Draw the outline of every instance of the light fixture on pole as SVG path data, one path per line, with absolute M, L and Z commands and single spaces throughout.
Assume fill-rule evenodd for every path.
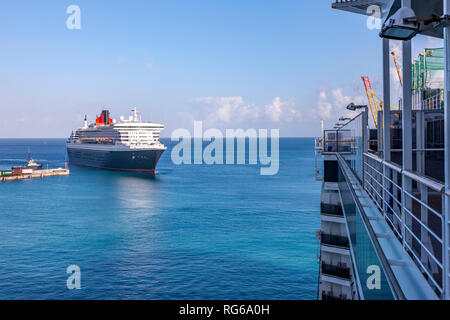
M 355 105 L 352 101 L 351 103 L 347 105 L 346 109 L 353 111 L 356 111 L 358 109 L 367 109 L 367 105 Z
M 419 30 L 419 25 L 416 16 L 414 12 L 411 8 L 407 7 L 402 7 L 397 11 L 389 18 L 383 23 L 382 29 L 380 33 L 380 37 L 397 40 L 409 40 L 417 34 Z
M 448 16 L 444 14 L 444 16 L 440 17 L 434 14 L 429 14 L 422 16 L 416 16 L 415 12 L 409 7 L 406 6 L 401 8 L 385 21 L 382 27 L 382 29 L 379 35 L 383 38 L 406 41 L 411 39 L 419 33 L 432 29 L 442 24 L 448 23 Z

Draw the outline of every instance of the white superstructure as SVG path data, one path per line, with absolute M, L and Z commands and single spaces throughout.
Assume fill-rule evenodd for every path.
M 163 124 L 148 122 L 143 122 L 138 118 L 136 108 L 133 111 L 134 116 L 130 116 L 129 119 L 120 118 L 120 122 L 110 119 L 108 110 L 104 110 L 100 116 L 96 119 L 96 123 L 88 125 L 86 119 L 83 127 L 73 131 L 67 143 L 69 147 L 86 147 L 90 149 L 100 148 L 101 149 L 161 149 L 165 150 L 167 148 L 159 141 L 160 133 L 164 128 Z

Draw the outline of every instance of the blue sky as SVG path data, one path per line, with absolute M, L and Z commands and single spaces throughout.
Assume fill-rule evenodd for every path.
M 377 30 L 368 30 L 365 17 L 331 9 L 331 1 L 252 0 L 128 1 L 74 0 L 35 1 L 5 0 L 0 3 L 0 137 L 67 137 L 73 129 L 80 126 L 86 113 L 91 121 L 102 108 L 108 107 L 115 118 L 128 114 L 132 106 L 138 106 L 143 119 L 166 124 L 163 136 L 169 136 L 174 129 L 182 127 L 192 130 L 193 120 L 204 120 L 204 127 L 229 128 L 280 128 L 280 136 L 314 136 L 319 134 L 321 117 L 332 125 L 348 101 L 365 99 L 360 75 L 369 75 L 380 97 L 381 43 Z M 66 8 L 73 3 L 81 8 L 81 30 L 69 30 L 66 26 Z M 415 47 L 435 43 L 427 39 L 418 39 Z

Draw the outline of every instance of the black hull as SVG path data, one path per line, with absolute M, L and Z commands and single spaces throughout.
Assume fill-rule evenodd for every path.
M 81 166 L 85 166 L 113 170 L 129 171 L 151 173 L 155 173 L 156 166 L 164 150 L 140 150 L 118 151 L 93 150 L 77 148 L 67 148 L 70 164 Z

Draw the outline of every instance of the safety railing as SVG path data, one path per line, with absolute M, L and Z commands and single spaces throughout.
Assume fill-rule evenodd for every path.
M 442 109 L 443 105 L 443 98 L 440 93 L 437 93 L 437 94 L 433 96 L 426 99 L 422 100 L 422 110 L 437 110 Z
M 351 271 L 349 267 L 345 264 L 341 264 L 335 265 L 330 263 L 322 262 L 322 273 L 329 275 L 330 275 L 341 278 L 350 280 L 351 278 Z
M 343 293 L 337 294 L 336 294 L 332 291 L 327 291 L 329 292 L 322 291 L 321 300 L 339 301 L 344 300 L 350 300 L 347 296 L 346 294 L 341 294 Z
M 342 206 L 339 204 L 330 204 L 321 202 L 320 207 L 321 214 L 330 215 L 334 216 L 343 217 L 343 215 Z
M 364 153 L 364 188 L 385 218 L 394 233 L 438 294 L 442 296 L 444 291 L 444 285 L 449 272 L 444 270 L 444 259 L 449 249 L 444 239 L 445 229 L 443 213 L 445 212 L 445 202 L 444 185 L 428 177 L 410 171 L 404 170 L 396 164 L 382 159 L 372 154 Z
M 340 130 L 324 130 L 323 147 L 322 152 L 327 153 L 341 152 L 342 153 L 346 152 L 351 153 L 354 149 L 354 142 L 351 136 L 350 130 L 338 129 Z
M 329 234 L 325 234 L 325 233 L 321 235 L 321 244 L 329 245 L 338 247 L 347 248 L 348 250 L 349 246 L 349 242 L 347 237 L 345 236 L 341 236 Z
M 375 154 L 368 152 L 368 143 L 369 139 L 367 121 L 362 112 L 337 130 L 324 130 L 321 153 L 338 153 L 342 155 L 348 165 L 358 178 L 371 199 L 382 214 L 395 235 L 409 254 L 436 293 L 442 298 L 450 298 L 450 272 L 449 268 L 450 252 L 450 245 L 449 241 L 450 223 L 445 215 L 448 210 L 445 203 L 450 203 L 450 191 L 445 192 L 444 185 L 439 181 L 424 175 L 412 171 L 404 170 L 396 163 L 384 160 Z M 439 93 L 427 100 L 421 101 L 423 110 L 435 110 L 441 108 L 442 98 Z M 413 149 L 417 152 L 428 151 L 435 149 Z
M 443 109 L 443 105 L 444 101 L 443 100 L 444 96 L 442 91 L 441 90 L 437 90 L 433 95 L 428 97 L 428 98 L 423 99 L 422 96 L 422 92 L 419 92 L 412 95 L 412 109 L 415 110 L 439 110 Z M 399 105 L 399 109 L 403 109 L 401 107 L 401 102 Z

